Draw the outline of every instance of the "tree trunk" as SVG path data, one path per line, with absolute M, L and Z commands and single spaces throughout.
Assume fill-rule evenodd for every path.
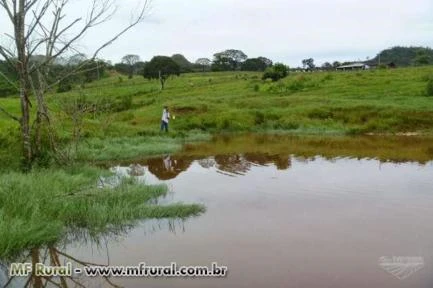
M 50 134 L 48 135 L 51 147 L 54 148 L 54 142 L 51 134 L 50 127 L 50 121 L 49 112 L 45 102 L 44 96 L 45 84 L 42 72 L 38 70 L 36 72 L 38 77 L 37 80 L 37 87 L 32 84 L 33 91 L 36 98 L 37 103 L 36 126 L 34 133 L 35 137 L 35 140 L 33 144 L 32 151 L 32 155 L 33 159 L 36 157 L 40 156 L 43 149 L 42 145 L 46 144 L 42 142 L 43 132 L 42 130 L 44 125 L 49 129 L 48 133 Z M 48 70 L 47 68 L 45 74 L 48 74 Z
M 131 79 L 133 78 L 134 70 L 133 66 L 131 65 L 129 68 L 129 73 L 128 78 Z
M 23 161 L 24 159 L 23 165 L 25 170 L 30 169 L 32 157 L 32 152 L 30 132 L 30 112 L 28 98 L 28 92 L 26 88 L 21 88 L 20 97 L 22 117 L 21 120 L 21 131 L 23 150 Z
M 31 248 L 32 267 L 32 276 L 31 276 L 33 281 L 32 282 L 34 288 L 42 288 L 43 286 L 42 280 L 41 277 L 36 275 L 35 273 L 36 271 L 35 266 L 36 264 L 41 262 L 40 260 L 39 253 L 39 249 L 35 248 L 33 248 L 32 250 Z
M 165 89 L 164 88 L 164 84 L 165 80 L 163 76 L 162 78 L 161 72 L 159 69 L 159 78 L 161 86 L 161 90 Z
M 32 159 L 32 148 L 30 134 L 30 120 L 29 83 L 29 77 L 27 67 L 26 47 L 25 38 L 25 0 L 19 0 L 18 16 L 15 20 L 15 39 L 17 48 L 18 58 L 17 68 L 20 76 L 20 99 L 22 116 L 21 121 L 21 128 L 23 151 L 24 169 L 26 170 L 30 168 Z

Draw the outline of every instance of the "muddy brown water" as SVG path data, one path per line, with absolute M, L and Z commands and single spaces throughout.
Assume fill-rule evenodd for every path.
M 229 271 L 225 278 L 113 278 L 112 283 L 127 287 L 429 287 L 433 287 L 433 142 L 430 138 L 397 137 L 384 137 L 330 138 L 246 135 L 237 137 L 219 137 L 208 143 L 188 145 L 178 154 L 130 163 L 142 165 L 132 169 L 124 162 L 112 168 L 120 173 L 130 173 L 149 184 L 165 182 L 172 192 L 159 203 L 183 202 L 204 204 L 207 209 L 205 214 L 182 222 L 144 221 L 117 239 L 105 238 L 97 245 L 92 242 L 78 241 L 63 248 L 67 254 L 86 262 L 129 266 L 144 262 L 149 265 L 169 265 L 171 261 L 181 265 L 210 266 L 212 262 L 227 266 Z M 107 287 L 105 280 L 82 279 L 85 287 Z

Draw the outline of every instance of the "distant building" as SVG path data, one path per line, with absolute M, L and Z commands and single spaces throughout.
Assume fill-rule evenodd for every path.
M 355 70 L 365 70 L 370 69 L 370 66 L 364 63 L 351 63 L 353 64 L 343 65 L 336 68 L 336 69 L 340 71 Z

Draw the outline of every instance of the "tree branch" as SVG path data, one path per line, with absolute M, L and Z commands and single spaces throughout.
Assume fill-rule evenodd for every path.
M 19 89 L 17 85 L 11 80 L 3 73 L 0 71 L 0 76 L 2 76 L 8 83 L 14 87 L 14 88 Z
M 52 0 L 48 0 L 37 14 L 36 11 L 33 11 L 33 15 L 34 19 L 28 28 L 28 31 L 26 36 L 25 37 L 25 41 L 27 42 L 30 37 L 33 33 L 36 28 L 39 24 L 42 18 L 43 18 L 52 2 Z M 30 8 L 32 6 L 31 4 Z
M 9 5 L 6 0 L 0 0 L 0 6 L 4 8 L 6 11 L 9 17 L 13 24 L 14 23 L 15 23 L 14 17 L 14 13 L 13 15 L 10 5 L 9 7 L 10 3 Z
M 141 10 L 136 20 L 134 21 L 111 39 L 98 48 L 93 55 L 91 59 L 95 59 L 99 53 L 99 52 L 105 48 L 110 45 L 121 36 L 133 27 L 137 25 L 139 23 L 143 21 L 145 14 L 145 13 L 147 9 L 150 4 L 151 0 L 145 0 L 145 1 Z
M 0 112 L 2 112 L 7 116 L 12 119 L 20 123 L 21 122 L 19 118 L 6 111 L 6 110 L 1 107 L 0 108 Z

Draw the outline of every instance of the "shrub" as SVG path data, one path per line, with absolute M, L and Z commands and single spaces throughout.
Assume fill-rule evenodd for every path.
M 275 82 L 281 79 L 286 77 L 288 74 L 288 67 L 285 65 L 280 63 L 276 63 L 276 64 L 272 66 L 267 68 L 264 73 L 262 79 L 263 80 L 271 79 Z
M 427 96 L 433 96 L 433 79 L 429 79 L 426 86 L 426 92 Z
M 260 125 L 264 123 L 265 121 L 265 117 L 264 113 L 260 112 L 261 111 L 256 111 L 255 114 L 255 121 L 254 119 L 255 125 Z
M 57 93 L 62 93 L 67 92 L 71 90 L 72 90 L 72 85 L 73 83 L 70 78 L 66 78 L 62 80 L 61 80 L 58 85 Z
M 17 94 L 18 93 L 18 89 L 9 83 L 2 79 L 1 75 L 0 77 L 0 97 L 5 97 L 13 94 Z
M 335 77 L 331 74 L 330 73 L 326 74 L 323 78 L 322 81 L 327 81 L 335 79 L 333 78 Z
M 331 118 L 334 116 L 332 112 L 327 110 L 321 109 L 314 109 L 308 113 L 308 117 L 311 119 L 319 119 L 323 120 L 326 119 Z
M 304 81 L 302 81 L 295 79 L 297 80 L 295 80 L 287 86 L 287 88 L 288 90 L 293 92 L 300 91 L 304 89 Z
M 123 114 L 119 116 L 119 120 L 124 122 L 133 120 L 135 117 L 134 113 L 130 112 Z
M 229 119 L 225 118 L 224 118 L 221 125 L 221 129 L 226 130 L 230 128 L 231 127 L 231 123 Z
M 276 122 L 273 126 L 274 129 L 292 130 L 295 130 L 299 128 L 301 126 L 297 123 L 293 122 L 289 121 L 290 122 L 282 121 L 278 121 L 280 122 Z

